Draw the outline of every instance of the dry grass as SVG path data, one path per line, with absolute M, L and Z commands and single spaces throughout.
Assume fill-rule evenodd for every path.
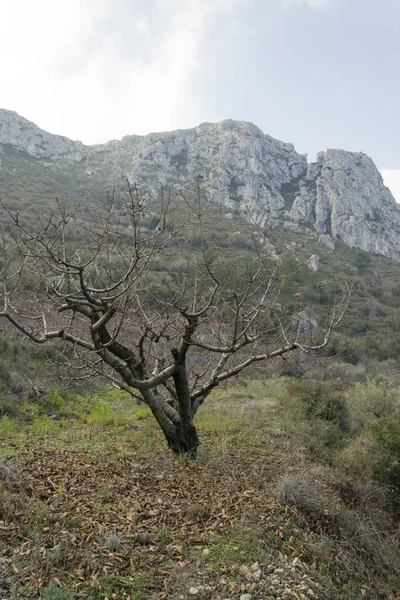
M 323 511 L 325 502 L 321 488 L 311 478 L 307 473 L 303 472 L 298 473 L 288 472 L 283 475 L 279 482 L 277 496 L 279 502 L 286 505 L 293 506 L 302 512 L 312 515 L 317 515 Z
M 194 463 L 179 462 L 166 451 L 164 440 L 153 428 L 151 419 L 143 419 L 110 425 L 65 424 L 42 435 L 27 429 L 4 440 L 4 454 L 14 454 L 13 466 L 24 481 L 24 487 L 14 488 L 3 481 L 0 490 L 0 540 L 5 556 L 14 566 L 15 572 L 8 569 L 9 583 L 17 584 L 21 590 L 12 592 L 13 600 L 24 592 L 30 598 L 51 597 L 57 584 L 60 598 L 123 599 L 129 595 L 136 600 L 177 599 L 201 581 L 204 598 L 237 598 L 241 588 L 237 573 L 238 564 L 251 564 L 258 560 L 262 568 L 301 556 L 325 591 L 325 597 L 333 600 L 359 598 L 362 589 L 368 591 L 368 599 L 388 597 L 396 587 L 396 571 L 393 559 L 398 544 L 391 526 L 387 503 L 378 505 L 371 492 L 369 500 L 349 501 L 340 486 L 341 474 L 328 465 L 318 464 L 308 447 L 310 429 L 301 427 L 284 401 L 286 381 L 247 385 L 251 400 L 246 406 L 246 388 L 239 386 L 228 392 L 219 392 L 199 416 L 198 427 L 202 442 L 198 461 Z M 256 598 L 268 598 L 267 590 L 261 587 Z M 219 420 L 225 427 L 214 425 Z M 372 521 L 373 507 L 377 510 Z

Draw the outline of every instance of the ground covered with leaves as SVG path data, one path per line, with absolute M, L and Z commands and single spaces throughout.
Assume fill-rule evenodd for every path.
M 337 421 L 299 411 L 290 381 L 281 378 L 267 381 L 252 381 L 218 392 L 198 416 L 197 425 L 202 442 L 198 460 L 191 463 L 170 455 L 147 410 L 133 405 L 116 393 L 100 395 L 81 418 L 42 417 L 16 428 L 10 419 L 0 429 L 3 459 L 0 465 L 0 599 L 37 598 L 68 600 L 78 598 L 120 600 L 161 599 L 239 600 L 329 598 L 399 598 L 398 541 L 392 488 L 346 474 L 335 455 L 346 450 Z

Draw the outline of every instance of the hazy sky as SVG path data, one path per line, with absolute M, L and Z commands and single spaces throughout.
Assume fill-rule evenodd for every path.
M 191 127 L 203 122 L 230 118 L 250 121 L 274 137 L 294 143 L 298 151 L 308 153 L 313 160 L 317 151 L 330 147 L 367 152 L 374 160 L 400 202 L 400 0 L 34 0 L 0 0 L 0 107 L 15 110 L 44 129 L 89 143 L 102 142 L 128 134 Z

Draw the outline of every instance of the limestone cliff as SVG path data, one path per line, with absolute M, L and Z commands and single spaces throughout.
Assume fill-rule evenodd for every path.
M 384 186 L 382 177 L 371 159 L 363 153 L 355 153 L 331 149 L 318 154 L 317 162 L 309 165 L 306 176 L 300 181 L 299 190 L 288 216 L 294 223 L 311 226 L 320 234 L 329 234 L 333 240 L 340 240 L 347 245 L 391 257 L 400 259 L 400 210 L 388 188 Z
M 204 123 L 192 129 L 138 136 L 132 135 L 100 145 L 86 146 L 80 142 L 48 133 L 11 111 L 0 110 L 0 151 L 11 146 L 17 152 L 54 169 L 61 169 L 65 173 L 80 169 L 84 176 L 99 178 L 112 183 L 127 177 L 143 186 L 156 196 L 160 187 L 194 189 L 197 180 L 201 181 L 203 193 L 210 199 L 257 221 L 268 221 L 271 226 L 306 229 L 315 233 L 330 248 L 337 239 L 352 247 L 400 259 L 400 211 L 390 191 L 384 186 L 381 175 L 370 158 L 363 154 L 331 149 L 318 155 L 317 162 L 308 165 L 305 156 L 297 153 L 292 144 L 284 143 L 264 134 L 254 124 L 229 120 L 218 123 Z
M 58 160 L 69 162 L 74 162 L 81 161 L 86 153 L 84 145 L 80 142 L 76 142 L 64 137 L 48 133 L 38 127 L 33 123 L 21 117 L 15 111 L 3 110 L 0 109 L 0 145 L 9 145 L 37 159 Z
M 227 120 L 219 123 L 204 123 L 193 129 L 142 136 L 130 136 L 120 141 L 93 148 L 90 163 L 95 171 L 113 168 L 115 173 L 118 169 L 132 181 L 149 184 L 154 188 L 160 187 L 193 188 L 197 179 L 201 178 L 203 190 L 209 199 L 245 214 L 251 213 L 253 218 L 260 220 L 268 219 L 275 223 L 283 215 L 285 201 L 280 191 L 281 187 L 305 175 L 307 168 L 306 156 L 297 154 L 293 145 L 282 142 L 262 133 L 260 129 L 250 123 Z

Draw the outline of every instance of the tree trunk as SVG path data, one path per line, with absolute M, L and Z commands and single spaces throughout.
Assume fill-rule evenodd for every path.
M 193 423 L 193 419 L 189 411 L 181 411 L 181 415 L 176 414 L 176 419 L 166 414 L 160 406 L 156 390 L 143 390 L 142 395 L 146 403 L 150 408 L 160 427 L 163 432 L 169 446 L 176 455 L 185 455 L 192 459 L 196 458 L 199 441 L 196 429 Z
M 198 446 L 199 446 L 199 440 L 196 429 L 193 423 L 187 423 L 183 425 L 182 424 L 176 425 L 175 431 L 173 436 L 166 436 L 167 438 L 168 444 L 175 454 L 180 455 L 185 455 L 191 459 L 196 459 Z
M 175 359 L 175 369 L 173 376 L 177 398 L 179 421 L 175 426 L 175 434 L 172 440 L 168 439 L 169 445 L 174 452 L 181 455 L 183 454 L 192 459 L 196 459 L 199 441 L 196 429 L 193 423 L 190 390 L 185 360 L 185 354 L 182 358 L 177 349 L 173 349 L 172 353 Z

